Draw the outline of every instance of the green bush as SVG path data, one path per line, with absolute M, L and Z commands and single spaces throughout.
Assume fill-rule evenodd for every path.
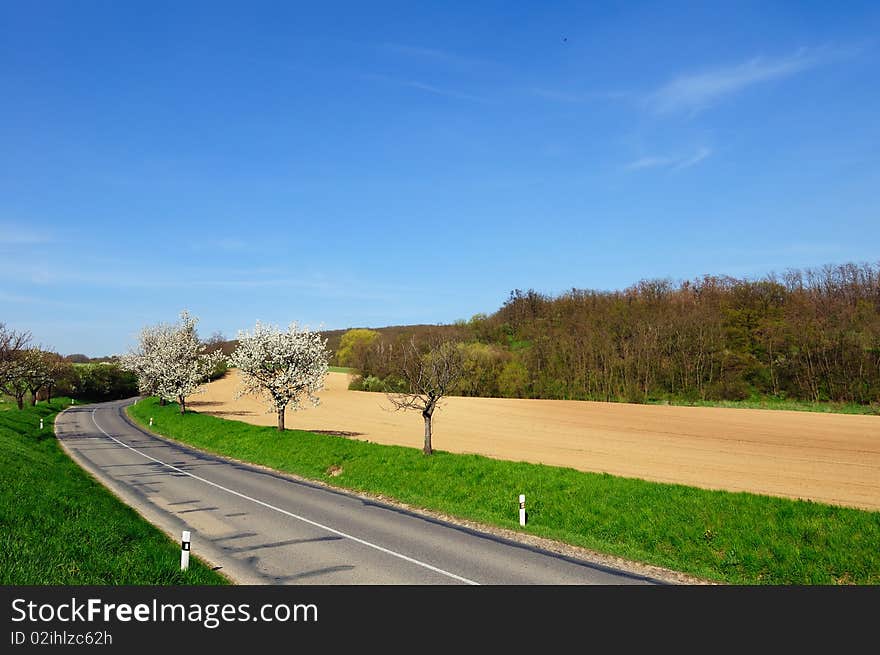
M 368 376 L 363 379 L 362 390 L 376 392 L 382 392 L 386 391 L 386 386 L 384 382 L 375 376 Z
M 379 377 L 370 375 L 365 377 L 361 375 L 358 375 L 353 377 L 348 387 L 349 390 L 374 392 L 397 393 L 402 393 L 407 391 L 407 387 L 406 383 L 402 378 L 394 376 L 389 376 L 383 380 Z
M 208 377 L 208 381 L 213 381 L 221 378 L 225 376 L 228 371 L 228 362 L 224 359 L 217 363 L 217 364 Z
M 74 398 L 81 400 L 100 402 L 127 398 L 139 395 L 137 378 L 134 373 L 121 369 L 117 364 L 107 363 L 99 363 L 79 366 L 75 367 L 75 378 L 72 384 L 71 393 Z
M 752 394 L 750 389 L 747 383 L 740 379 L 727 379 L 713 385 L 710 389 L 708 394 L 710 398 L 731 401 L 740 401 L 748 399 Z

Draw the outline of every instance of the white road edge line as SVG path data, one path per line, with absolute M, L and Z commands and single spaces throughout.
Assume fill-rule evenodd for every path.
M 217 488 L 275 511 L 340 536 L 443 575 L 470 585 L 479 585 L 479 583 L 383 547 L 290 512 L 195 475 L 160 460 L 138 450 L 119 440 L 103 430 L 98 423 L 95 416 L 97 409 L 91 411 L 92 420 L 96 427 L 106 436 L 120 445 L 136 453 L 161 465 Z

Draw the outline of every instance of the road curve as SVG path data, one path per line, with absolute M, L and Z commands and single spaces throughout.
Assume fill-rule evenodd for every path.
M 240 584 L 430 584 L 494 584 L 523 585 L 602 584 L 609 585 L 652 584 L 658 580 L 566 557 L 417 514 L 402 509 L 191 449 L 152 435 L 131 423 L 123 409 L 134 400 L 71 407 L 56 417 L 55 429 L 60 442 L 73 459 L 150 521 L 177 539 L 184 529 L 192 532 L 192 550 Z

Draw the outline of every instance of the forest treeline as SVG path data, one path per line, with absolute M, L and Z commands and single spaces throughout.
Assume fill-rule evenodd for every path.
M 417 329 L 385 331 L 353 330 L 341 336 L 335 363 L 351 366 L 362 372 L 354 387 L 372 390 L 399 389 L 403 344 L 412 339 L 423 343 L 440 338 L 458 341 L 466 372 L 455 392 L 461 395 L 642 402 L 670 398 L 688 400 L 739 400 L 756 396 L 868 404 L 880 402 L 880 264 L 847 264 L 792 271 L 755 280 L 713 275 L 686 281 L 646 280 L 621 291 L 571 290 L 556 296 L 516 289 L 498 311 L 446 326 L 421 326 Z

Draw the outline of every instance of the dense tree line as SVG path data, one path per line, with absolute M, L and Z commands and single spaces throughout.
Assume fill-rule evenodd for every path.
M 357 367 L 363 374 L 354 384 L 359 388 L 378 390 L 399 386 L 403 345 L 413 338 L 426 343 L 434 331 L 457 341 L 464 357 L 465 372 L 455 391 L 460 395 L 640 401 L 664 398 L 722 400 L 735 400 L 757 395 L 817 401 L 880 402 L 880 264 L 849 264 L 793 271 L 756 280 L 712 276 L 676 283 L 666 280 L 642 281 L 622 291 L 571 290 L 555 297 L 532 291 L 515 290 L 499 310 L 452 326 L 423 327 L 413 332 L 397 331 L 391 336 L 379 331 L 362 331 L 337 355 L 337 363 Z
M 65 357 L 59 354 L 34 345 L 30 332 L 13 330 L 0 323 L 0 391 L 14 399 L 19 409 L 23 408 L 26 396 L 32 405 L 42 400 L 50 401 L 54 395 L 63 395 L 86 401 L 103 401 L 129 397 L 137 394 L 136 377 L 124 371 L 114 362 L 82 364 L 77 355 Z

